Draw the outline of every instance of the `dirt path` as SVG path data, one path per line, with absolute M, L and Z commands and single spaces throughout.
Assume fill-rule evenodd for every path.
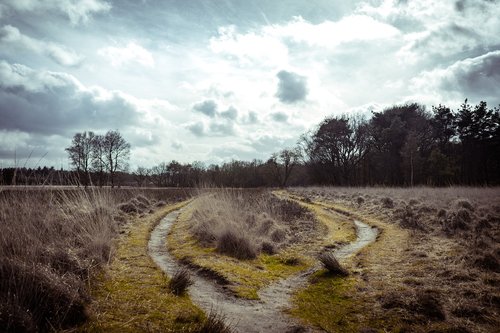
M 216 311 L 220 313 L 225 317 L 228 324 L 237 332 L 300 332 L 311 331 L 302 327 L 292 318 L 287 315 L 282 311 L 290 307 L 290 298 L 293 292 L 306 284 L 310 275 L 322 267 L 318 264 L 309 270 L 272 284 L 259 292 L 260 300 L 256 301 L 237 298 L 210 280 L 196 273 L 192 274 L 193 285 L 189 288 L 189 294 L 193 302 L 199 306 L 207 312 Z M 166 216 L 152 232 L 148 246 L 150 256 L 161 269 L 171 276 L 182 266 L 168 253 L 166 241 L 168 232 L 181 211 L 175 211 Z M 335 256 L 339 259 L 346 258 L 375 240 L 377 235 L 377 230 L 359 221 L 354 221 L 356 226 L 357 240 L 334 250 Z

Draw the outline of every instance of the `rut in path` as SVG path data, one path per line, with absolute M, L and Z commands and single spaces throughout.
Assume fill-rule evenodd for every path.
M 302 332 L 306 331 L 293 319 L 282 311 L 290 306 L 290 298 L 294 290 L 306 285 L 309 275 L 320 269 L 320 264 L 306 271 L 274 283 L 259 292 L 260 300 L 245 300 L 234 296 L 212 280 L 193 272 L 192 277 L 193 284 L 189 289 L 189 294 L 193 302 L 207 312 L 216 311 L 225 317 L 228 325 L 232 327 L 235 332 Z M 181 210 L 179 210 L 166 215 L 152 232 L 148 246 L 150 255 L 157 265 L 170 276 L 184 266 L 176 261 L 174 257 L 169 254 L 166 244 L 167 235 L 172 225 L 176 220 Z M 377 235 L 377 230 L 359 221 L 354 221 L 357 232 L 357 239 L 353 242 L 334 250 L 334 255 L 339 259 L 345 258 L 354 253 L 375 240 Z

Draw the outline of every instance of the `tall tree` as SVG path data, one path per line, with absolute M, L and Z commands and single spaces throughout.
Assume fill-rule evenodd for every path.
M 349 184 L 353 181 L 352 176 L 355 169 L 368 151 L 370 140 L 367 123 L 363 118 L 342 116 L 338 118 L 334 117 L 325 119 L 319 126 L 308 141 L 306 150 L 309 160 L 309 164 L 317 181 L 325 181 L 332 184 L 340 184 L 345 185 Z

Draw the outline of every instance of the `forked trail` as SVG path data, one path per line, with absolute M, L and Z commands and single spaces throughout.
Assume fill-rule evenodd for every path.
M 259 293 L 260 300 L 249 300 L 238 298 L 213 281 L 193 271 L 192 278 L 193 284 L 189 289 L 189 294 L 193 302 L 207 312 L 216 311 L 224 317 L 227 323 L 237 332 L 302 332 L 307 331 L 283 311 L 290 307 L 290 298 L 294 291 L 306 285 L 309 276 L 320 268 L 319 264 L 310 269 L 274 283 L 263 289 Z M 179 215 L 180 209 L 167 215 L 152 232 L 149 243 L 149 254 L 158 266 L 170 276 L 183 266 L 167 251 L 167 234 Z M 377 229 L 359 221 L 354 221 L 356 228 L 357 239 L 333 251 L 337 259 L 343 259 L 353 254 L 375 240 L 377 236 Z

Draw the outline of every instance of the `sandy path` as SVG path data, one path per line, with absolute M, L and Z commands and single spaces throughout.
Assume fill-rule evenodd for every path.
M 228 324 L 237 332 L 304 332 L 311 331 L 300 326 L 294 319 L 282 312 L 290 306 L 290 298 L 294 291 L 301 287 L 306 285 L 309 275 L 321 268 L 319 264 L 306 271 L 282 280 L 278 281 L 263 289 L 259 293 L 260 300 L 248 300 L 237 298 L 212 280 L 206 278 L 196 273 L 192 274 L 193 285 L 189 289 L 189 294 L 193 302 L 207 312 L 216 311 L 225 317 Z M 167 215 L 152 232 L 148 246 L 150 255 L 157 265 L 170 276 L 183 266 L 176 261 L 168 252 L 166 244 L 167 235 L 172 225 L 176 220 L 180 211 L 176 211 Z M 357 232 L 357 239 L 352 242 L 333 251 L 338 259 L 346 258 L 375 240 L 377 235 L 377 230 L 359 221 L 354 221 Z

